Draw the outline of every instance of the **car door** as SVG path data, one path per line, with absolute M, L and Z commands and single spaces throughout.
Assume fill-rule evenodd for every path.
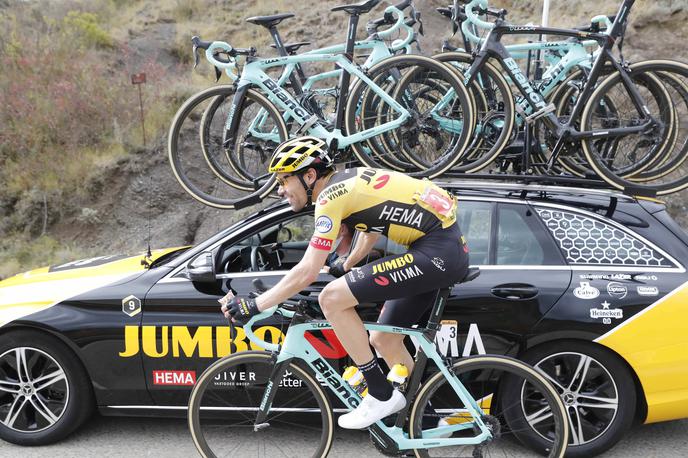
M 265 287 L 273 286 L 301 259 L 312 234 L 313 218 L 312 213 L 294 214 L 290 211 L 278 213 L 243 234 L 231 234 L 206 250 L 214 257 L 217 281 L 208 283 L 192 282 L 182 269 L 156 283 L 145 296 L 145 305 L 140 328 L 130 330 L 131 338 L 138 342 L 137 350 L 141 355 L 148 388 L 156 404 L 182 409 L 186 406 L 191 388 L 197 378 L 216 359 L 239 351 L 263 349 L 252 344 L 246 337 L 242 328 L 236 327 L 237 335 L 232 335 L 226 320 L 220 312 L 219 298 L 231 289 L 238 294 L 246 294 L 256 290 L 256 281 L 260 281 Z M 274 343 L 281 342 L 287 327 L 279 317 L 270 317 L 254 329 L 258 336 Z M 322 287 L 329 275 L 323 273 L 312 288 Z M 326 348 L 335 353 L 340 350 L 330 345 Z
M 571 280 L 571 269 L 567 266 L 559 249 L 536 212 L 525 201 L 493 201 L 460 199 L 459 223 L 469 247 L 470 265 L 480 267 L 481 274 L 475 280 L 455 286 L 444 314 L 445 325 L 437 338 L 442 350 L 449 356 L 465 356 L 478 353 L 515 353 L 518 345 L 529 331 L 556 303 L 568 288 Z

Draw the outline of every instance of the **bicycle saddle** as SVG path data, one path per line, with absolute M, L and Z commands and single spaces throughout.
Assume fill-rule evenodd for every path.
M 310 42 L 304 41 L 306 42 L 302 42 L 290 43 L 284 44 L 285 49 L 289 55 L 290 54 L 295 53 L 299 48 L 303 46 L 309 45 L 312 43 Z M 272 48 L 276 48 L 276 44 L 271 44 L 270 47 Z
M 247 18 L 246 21 L 254 24 L 263 26 L 269 28 L 275 26 L 285 19 L 296 16 L 294 13 L 283 13 L 281 14 L 272 15 L 264 16 L 258 16 Z
M 358 15 L 363 14 L 368 12 L 380 3 L 380 0 L 365 0 L 365 1 L 355 4 L 335 6 L 336 7 L 331 8 L 331 11 L 344 11 L 352 15 Z

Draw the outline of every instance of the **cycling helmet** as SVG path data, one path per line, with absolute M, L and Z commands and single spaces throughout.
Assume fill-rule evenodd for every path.
M 290 173 L 297 176 L 306 192 L 307 198 L 307 206 L 312 205 L 312 200 L 313 188 L 316 184 L 308 185 L 305 180 L 302 173 L 311 168 L 315 169 L 317 179 L 331 172 L 334 168 L 334 163 L 328 152 L 327 145 L 324 140 L 310 136 L 305 136 L 287 140 L 278 146 L 270 162 L 268 170 L 271 173 Z
M 271 173 L 293 173 L 299 171 L 304 171 L 309 168 L 314 168 L 318 171 L 323 171 L 333 167 L 333 162 L 328 153 L 327 146 L 324 140 L 310 136 L 305 136 L 287 140 L 278 146 L 270 162 L 268 170 Z

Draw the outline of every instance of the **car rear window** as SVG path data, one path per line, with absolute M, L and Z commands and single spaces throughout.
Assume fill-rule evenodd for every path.
M 662 252 L 625 230 L 596 218 L 564 210 L 536 206 L 536 210 L 559 245 L 569 264 L 628 266 L 659 267 L 676 267 Z

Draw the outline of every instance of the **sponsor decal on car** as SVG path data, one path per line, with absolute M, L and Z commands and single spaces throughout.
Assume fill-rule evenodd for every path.
M 632 277 L 636 280 L 643 281 L 657 281 L 658 279 L 657 275 L 652 275 L 640 274 L 639 275 L 635 275 Z
M 319 237 L 317 236 L 313 236 L 310 241 L 310 246 L 311 246 L 317 249 L 330 251 L 332 247 L 333 241 L 332 239 Z
M 609 295 L 617 299 L 622 299 L 626 297 L 628 291 L 626 286 L 620 283 L 616 282 L 611 282 L 607 284 L 607 291 Z
M 318 217 L 315 223 L 315 230 L 320 233 L 326 233 L 331 231 L 333 225 L 332 220 L 328 217 L 323 215 Z
M 156 358 L 170 357 L 177 358 L 217 358 L 241 351 L 263 349 L 249 341 L 241 327 L 236 327 L 237 334 L 231 339 L 229 326 L 199 326 L 195 329 L 185 326 L 124 326 L 124 349 L 118 353 L 121 358 L 128 358 L 136 356 L 142 353 L 147 357 Z M 255 334 L 262 340 L 273 343 L 281 343 L 285 337 L 280 329 L 273 326 L 263 326 L 255 329 Z
M 604 324 L 611 324 L 611 318 L 619 319 L 623 319 L 623 310 L 619 308 L 610 309 L 611 304 L 606 301 L 601 303 L 602 308 L 590 308 L 590 317 L 594 319 L 602 318 Z
M 658 287 L 654 286 L 637 286 L 637 293 L 642 296 L 656 296 L 660 293 Z
M 162 370 L 153 371 L 153 385 L 179 386 L 193 386 L 196 381 L 196 371 Z
M 213 386 L 218 387 L 244 387 L 257 383 L 264 383 L 266 378 L 264 374 L 261 381 L 259 380 L 255 372 L 248 370 L 243 371 L 225 371 L 216 375 L 212 381 Z M 303 381 L 293 377 L 293 372 L 286 370 L 278 386 L 286 388 L 301 388 L 303 385 Z
M 581 279 L 590 280 L 598 280 L 617 281 L 630 280 L 634 277 L 631 274 L 616 273 L 612 274 L 581 274 L 580 277 Z
M 573 293 L 575 297 L 586 300 L 590 300 L 599 297 L 600 293 L 598 289 L 592 286 L 591 286 L 589 282 L 580 282 L 580 286 L 574 289 Z

